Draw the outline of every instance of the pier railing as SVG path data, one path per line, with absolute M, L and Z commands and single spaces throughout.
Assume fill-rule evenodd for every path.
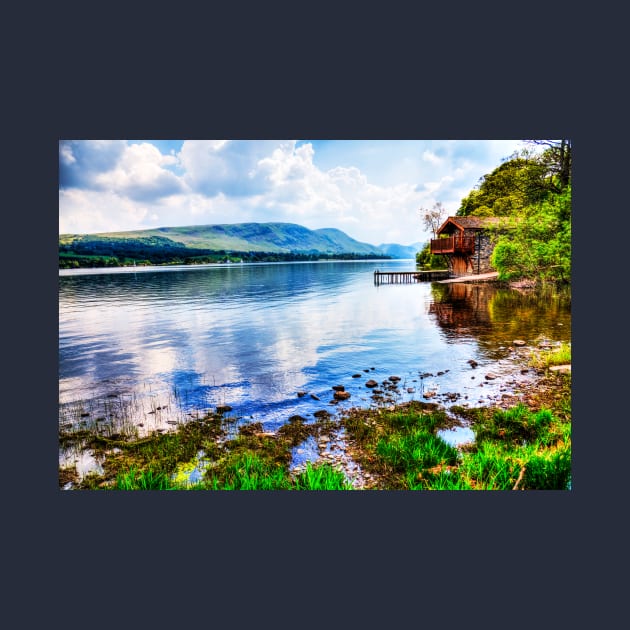
M 384 271 L 374 270 L 374 285 L 388 284 L 411 283 L 425 281 L 430 281 L 449 278 L 449 270 L 415 271 Z

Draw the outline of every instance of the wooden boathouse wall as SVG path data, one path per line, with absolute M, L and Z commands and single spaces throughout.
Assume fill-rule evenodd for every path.
M 455 277 L 488 273 L 494 271 L 490 261 L 494 248 L 494 240 L 491 232 L 486 228 L 497 227 L 501 219 L 497 217 L 449 217 L 435 233 L 439 238 L 431 240 L 430 250 L 432 254 L 438 254 L 446 257 L 450 274 Z

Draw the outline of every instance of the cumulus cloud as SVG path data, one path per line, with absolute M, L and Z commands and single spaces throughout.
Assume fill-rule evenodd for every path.
M 207 141 L 185 141 L 178 156 L 182 167 L 185 171 L 184 180 L 191 191 L 210 196 L 221 193 L 232 196 L 244 196 L 263 193 L 271 184 L 260 170 L 258 166 L 259 161 L 267 156 L 282 143 L 275 141 L 246 141 L 242 140 L 222 141 L 213 140 Z
M 100 174 L 114 168 L 127 147 L 126 141 L 120 140 L 65 140 L 59 142 L 59 179 L 60 187 L 99 188 L 94 179 Z
M 182 179 L 166 168 L 177 163 L 177 158 L 172 155 L 163 155 L 154 145 L 147 143 L 129 145 L 120 156 L 114 168 L 94 175 L 94 184 L 98 189 L 114 191 L 137 201 L 151 201 L 186 191 L 186 187 Z

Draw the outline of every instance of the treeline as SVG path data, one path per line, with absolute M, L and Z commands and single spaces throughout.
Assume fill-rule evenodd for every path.
M 233 262 L 284 262 L 301 261 L 387 259 L 392 257 L 383 254 L 326 253 L 313 250 L 305 252 L 281 252 L 213 250 L 186 247 L 168 238 L 158 236 L 134 239 L 106 237 L 81 237 L 59 244 L 59 268 L 65 269 L 89 267 L 105 267 L 159 265 L 188 265 Z

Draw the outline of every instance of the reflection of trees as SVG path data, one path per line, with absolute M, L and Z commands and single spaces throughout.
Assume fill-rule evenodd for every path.
M 474 329 L 488 325 L 489 321 L 489 313 L 488 302 L 490 297 L 487 291 L 481 291 L 482 285 L 472 285 L 465 283 L 454 283 L 444 285 L 436 284 L 432 286 L 433 301 L 429 307 L 429 313 L 435 316 L 439 325 L 447 331 L 453 331 L 467 333 L 471 333 Z
M 467 337 L 474 337 L 479 343 L 481 348 L 494 353 L 498 347 L 518 338 L 530 341 L 543 337 L 555 340 L 571 340 L 570 293 L 524 293 L 514 290 L 498 288 L 492 285 L 462 283 L 436 284 L 431 286 L 433 300 L 429 307 L 429 311 L 448 340 L 454 343 Z

